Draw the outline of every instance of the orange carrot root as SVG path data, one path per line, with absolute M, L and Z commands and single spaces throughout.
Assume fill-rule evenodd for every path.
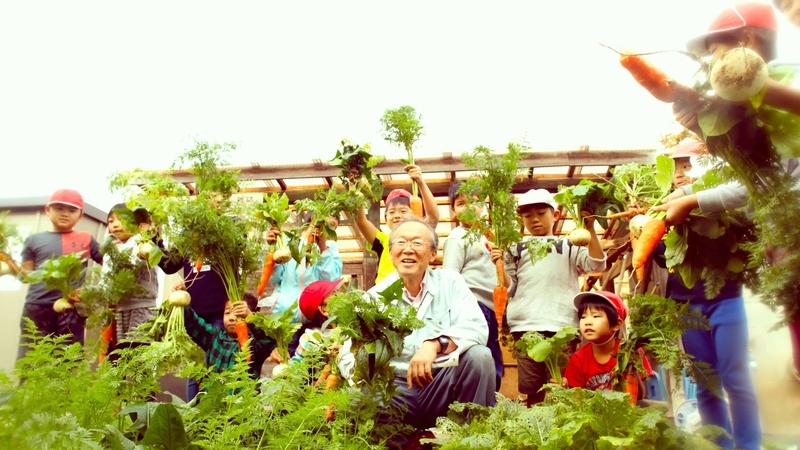
M 339 376 L 334 374 L 330 374 L 325 380 L 325 386 L 324 390 L 327 391 L 335 389 L 339 380 Z
M 650 208 L 635 208 L 631 209 L 617 213 L 609 214 L 606 215 L 606 219 L 629 219 L 637 215 L 642 214 L 646 214 Z
M 316 381 L 314 385 L 315 388 L 320 388 L 325 380 L 330 376 L 331 372 L 331 366 L 327 363 L 323 368 L 323 369 L 319 377 Z
M 634 79 L 657 99 L 667 103 L 671 103 L 678 99 L 678 94 L 670 86 L 669 80 L 665 73 L 650 63 L 641 56 L 625 52 L 620 57 L 620 62 L 622 66 L 630 72 Z
M 666 225 L 664 221 L 659 219 L 654 218 L 647 222 L 643 228 L 642 232 L 634 249 L 632 263 L 634 269 L 642 268 L 645 264 L 666 232 Z
M 274 255 L 271 251 L 266 254 L 264 262 L 261 277 L 257 289 L 257 295 L 260 296 L 263 294 L 267 285 L 275 264 L 274 259 Z
M 249 331 L 246 322 L 242 319 L 238 319 L 236 323 L 235 329 L 239 346 L 240 351 L 245 351 L 249 337 Z M 246 357 L 247 362 L 251 362 L 251 356 L 248 351 L 247 359 Z
M 199 257 L 195 263 L 195 268 L 197 272 L 200 272 L 203 266 L 203 259 Z
M 423 211 L 423 206 L 421 198 L 417 196 L 412 196 L 409 200 L 410 208 L 415 217 L 424 218 Z

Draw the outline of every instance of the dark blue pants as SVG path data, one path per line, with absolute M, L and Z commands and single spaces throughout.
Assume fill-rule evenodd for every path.
M 494 363 L 496 374 L 496 390 L 499 391 L 501 386 L 501 381 L 504 371 L 504 365 L 502 352 L 499 340 L 498 324 L 495 313 L 485 305 L 479 302 L 479 306 L 486 320 L 489 330 L 487 346 L 491 352 Z
M 68 335 L 70 338 L 67 343 L 70 344 L 77 342 L 83 346 L 84 342 L 85 326 L 86 318 L 78 315 L 74 308 L 62 313 L 57 313 L 53 308 L 53 304 L 39 304 L 25 303 L 22 313 L 22 318 L 28 318 L 32 320 L 42 335 Z M 30 348 L 25 345 L 31 341 L 23 336 L 27 332 L 25 320 L 21 319 L 20 324 L 21 334 L 20 338 L 17 358 L 18 360 L 25 356 Z
M 721 439 L 718 444 L 726 448 L 737 448 L 759 450 L 761 441 L 761 432 L 759 412 L 753 384 L 749 370 L 748 337 L 747 321 L 742 296 L 714 302 L 706 301 L 691 302 L 689 307 L 700 312 L 708 318 L 711 326 L 710 330 L 687 330 L 682 337 L 685 351 L 697 360 L 707 362 L 717 373 L 730 404 L 699 384 L 697 390 L 697 404 L 704 425 L 716 425 L 726 430 L 735 440 Z

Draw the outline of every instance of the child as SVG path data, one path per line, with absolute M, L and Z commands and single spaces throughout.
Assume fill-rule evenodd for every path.
M 321 330 L 323 324 L 328 320 L 327 305 L 329 297 L 335 293 L 344 283 L 344 278 L 333 281 L 318 280 L 308 285 L 303 291 L 299 300 L 300 310 L 304 318 L 304 323 L 294 335 L 289 345 L 289 353 L 293 355 L 290 362 L 300 362 L 303 358 L 303 353 L 311 347 L 323 343 L 314 335 L 318 333 L 326 337 L 332 329 Z
M 621 299 L 614 293 L 603 291 L 583 292 L 575 296 L 574 304 L 578 312 L 580 334 L 586 342 L 582 347 L 571 356 L 564 374 L 564 381 L 569 387 L 596 390 L 602 389 L 609 390 L 613 389 L 617 362 L 615 356 L 620 341 L 618 333 L 627 317 L 628 311 Z
M 565 239 L 554 240 L 553 227 L 560 214 L 551 194 L 544 189 L 533 189 L 521 196 L 517 210 L 525 227 L 534 239 L 544 239 L 555 241 L 547 256 L 533 265 L 524 243 L 519 244 L 504 254 L 498 249 L 492 251 L 492 261 L 503 256 L 509 299 L 506 311 L 507 322 L 513 338 L 517 342 L 526 331 L 538 331 L 549 338 L 564 327 L 576 325 L 576 310 L 572 300 L 579 291 L 579 276 L 588 273 L 604 271 L 607 260 L 594 229 L 594 220 L 588 212 L 581 212 L 591 237 L 588 247 L 575 247 Z M 550 379 L 546 365 L 535 361 L 526 355 L 519 355 L 517 359 L 519 375 L 518 387 L 520 392 L 527 395 L 526 403 L 530 406 L 544 400 L 545 392 L 540 390 Z
M 257 298 L 248 292 L 244 297 L 244 301 L 234 302 L 226 301 L 223 318 L 223 328 L 215 327 L 208 323 L 190 307 L 185 307 L 184 316 L 186 331 L 191 338 L 205 353 L 206 365 L 213 366 L 216 372 L 221 372 L 235 365 L 236 355 L 239 351 L 239 345 L 236 332 L 236 322 L 252 314 L 252 309 L 256 308 Z M 275 347 L 275 343 L 265 335 L 263 331 L 251 324 L 247 324 L 250 337 L 250 351 L 252 356 L 250 366 L 250 374 L 253 379 L 258 379 L 261 367 L 269 354 Z
M 773 0 L 775 7 L 794 25 L 800 29 L 800 1 L 796 0 Z
M 130 342 L 120 343 L 129 338 L 129 333 L 140 325 L 147 322 L 154 314 L 159 288 L 156 267 L 147 267 L 147 262 L 138 257 L 138 246 L 143 235 L 131 232 L 149 229 L 150 223 L 149 215 L 145 210 L 140 208 L 130 212 L 123 202 L 112 207 L 108 214 L 108 231 L 109 237 L 122 257 L 128 257 L 133 264 L 138 270 L 137 283 L 141 288 L 139 295 L 122 300 L 115 308 L 116 313 L 113 322 L 109 325 L 115 329 L 114 339 L 108 349 L 110 354 L 115 348 L 132 347 L 139 344 Z M 139 230 L 127 230 L 119 214 L 132 216 Z M 113 262 L 110 258 L 104 258 L 103 273 L 112 270 Z M 161 241 L 152 243 L 161 247 Z M 113 354 L 110 359 L 115 359 Z
M 365 239 L 367 248 L 378 256 L 379 261 L 375 283 L 377 283 L 395 270 L 388 253 L 389 244 L 388 240 L 389 236 L 373 224 L 367 217 L 364 209 L 360 208 L 357 213 L 356 224 Z M 397 223 L 404 219 L 413 215 L 410 206 L 411 193 L 402 189 L 395 189 L 388 194 L 385 203 L 385 221 L 391 231 Z M 407 165 L 404 169 L 413 181 L 417 183 L 426 215 L 424 221 L 435 229 L 439 218 L 438 206 L 434 197 L 424 180 L 420 168 L 415 165 Z
M 471 224 L 459 220 L 459 216 L 467 206 L 468 202 L 467 195 L 457 193 L 461 185 L 461 181 L 456 181 L 451 185 L 448 193 L 451 215 L 459 225 L 451 231 L 444 244 L 442 268 L 454 270 L 462 275 L 478 301 L 479 306 L 486 320 L 489 330 L 489 336 L 487 346 L 491 351 L 497 375 L 496 382 L 496 389 L 500 388 L 503 371 L 503 357 L 498 338 L 498 323 L 494 312 L 493 291 L 496 284 L 496 271 L 495 266 L 491 259 L 491 251 L 489 242 L 482 236 L 480 241 L 470 246 L 464 237 Z M 482 208 L 475 211 L 479 216 L 482 212 Z
M 84 201 L 79 192 L 69 189 L 58 189 L 53 193 L 44 209 L 52 224 L 51 230 L 32 234 L 24 241 L 21 266 L 24 272 L 38 269 L 47 259 L 81 251 L 84 257 L 89 257 L 97 263 L 102 263 L 102 256 L 99 250 L 99 244 L 90 233 L 83 231 L 75 231 L 74 227 L 83 216 Z M 44 282 L 30 284 L 22 314 L 23 318 L 31 319 L 42 334 L 70 335 L 70 342 L 84 343 L 85 317 L 80 316 L 73 307 L 59 314 L 53 310 L 53 305 L 62 295 L 58 289 L 47 289 Z M 23 357 L 27 352 L 28 347 L 23 344 L 30 341 L 21 335 L 18 359 Z M 25 331 L 25 322 L 23 319 L 20 324 L 23 335 Z
M 307 265 L 305 259 L 299 264 L 292 259 L 283 264 L 276 264 L 268 282 L 277 285 L 270 298 L 272 305 L 272 312 L 282 312 L 286 310 L 297 301 L 305 287 L 318 280 L 325 280 L 332 281 L 341 279 L 343 268 L 343 262 L 335 242 L 329 241 L 317 229 L 308 229 L 307 232 L 314 233 L 316 237 L 315 241 L 321 255 L 318 261 L 313 265 Z M 273 245 L 280 230 L 274 227 L 268 231 L 266 239 L 268 244 Z M 339 221 L 339 216 L 332 216 L 327 220 L 334 229 L 338 227 Z M 295 321 L 300 322 L 301 318 L 298 311 L 295 317 Z

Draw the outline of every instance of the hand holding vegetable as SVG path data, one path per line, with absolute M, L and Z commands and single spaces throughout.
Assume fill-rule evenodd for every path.
M 277 238 L 281 233 L 280 230 L 276 226 L 272 226 L 267 232 L 266 236 L 266 240 L 267 244 L 272 245 L 276 244 Z

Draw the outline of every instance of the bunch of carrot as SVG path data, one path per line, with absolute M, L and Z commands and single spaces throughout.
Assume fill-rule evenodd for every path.
M 332 368 L 330 364 L 326 364 L 323 369 L 320 375 L 313 386 L 316 388 L 322 387 L 324 381 L 324 391 L 332 390 L 336 388 L 340 377 L 332 372 Z
M 239 351 L 246 351 L 246 361 L 251 363 L 251 354 L 247 346 L 247 342 L 249 338 L 249 332 L 247 324 L 245 320 L 239 317 L 235 325 L 235 329 L 237 337 L 237 341 L 239 346 Z
M 632 243 L 634 246 L 632 263 L 633 267 L 636 271 L 637 278 L 641 281 L 644 277 L 644 266 L 647 261 L 666 233 L 666 223 L 664 222 L 665 212 L 662 211 L 647 215 L 650 219 L 645 225 L 638 240 Z

